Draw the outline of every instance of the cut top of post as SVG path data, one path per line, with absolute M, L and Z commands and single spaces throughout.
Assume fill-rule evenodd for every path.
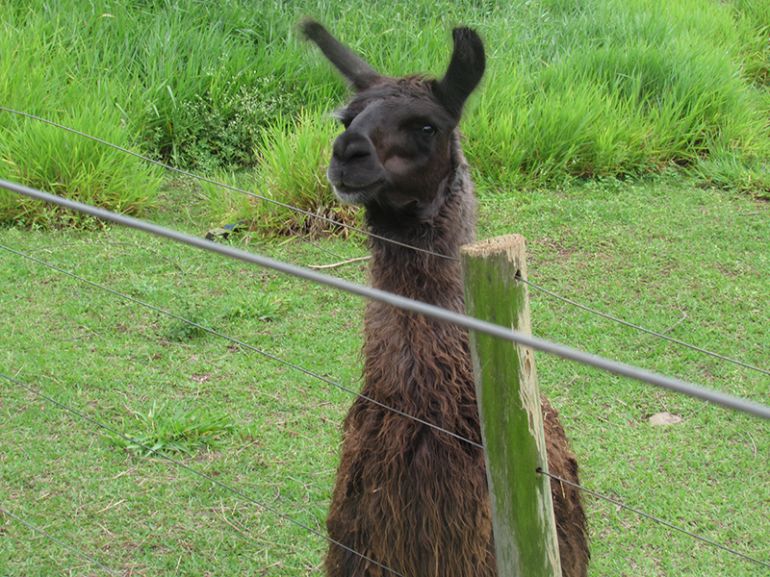
M 514 263 L 516 270 L 516 277 L 526 280 L 527 279 L 526 252 L 526 240 L 522 235 L 516 234 L 509 234 L 480 241 L 462 247 L 462 254 L 472 258 L 487 258 L 500 255 L 504 253 L 508 261 Z

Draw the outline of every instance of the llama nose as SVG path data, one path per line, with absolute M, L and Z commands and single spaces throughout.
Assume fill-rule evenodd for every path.
M 333 146 L 333 155 L 338 161 L 347 162 L 358 159 L 362 159 L 371 156 L 372 152 L 372 146 L 369 140 L 364 136 L 356 133 L 352 134 L 345 133 L 337 138 Z

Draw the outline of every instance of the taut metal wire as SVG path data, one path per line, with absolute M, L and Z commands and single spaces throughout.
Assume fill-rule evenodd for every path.
M 439 320 L 450 322 L 469 330 L 476 331 L 577 362 L 598 368 L 617 375 L 623 376 L 766 419 L 770 419 L 770 407 L 705 387 L 605 358 L 549 341 L 415 300 L 374 288 L 361 285 L 263 256 L 219 244 L 147 222 L 27 187 L 16 183 L 0 180 L 0 187 L 23 195 L 87 214 L 91 216 L 223 255 L 228 257 L 255 264 L 286 274 L 361 296 Z

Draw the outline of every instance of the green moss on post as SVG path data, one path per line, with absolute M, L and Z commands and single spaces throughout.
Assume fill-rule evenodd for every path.
M 482 334 L 471 333 L 471 342 L 489 486 L 491 494 L 498 573 L 499 577 L 561 577 L 561 572 L 552 502 L 548 478 L 535 472 L 539 466 L 547 471 L 546 452 L 533 350 Z M 518 235 L 509 235 L 463 247 L 462 258 L 465 282 L 466 311 L 469 315 L 530 334 L 531 330 L 527 286 L 516 281 L 516 277 L 527 278 L 524 238 Z

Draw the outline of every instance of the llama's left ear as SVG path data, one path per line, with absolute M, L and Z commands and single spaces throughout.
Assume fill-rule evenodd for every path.
M 321 50 L 327 58 L 351 83 L 356 90 L 361 91 L 366 89 L 381 79 L 381 75 L 374 70 L 367 62 L 335 38 L 319 23 L 310 19 L 304 19 L 298 24 L 306 38 L 314 42 Z
M 482 78 L 485 68 L 485 54 L 482 40 L 475 31 L 469 28 L 462 27 L 453 29 L 454 49 L 450 63 L 445 76 L 435 84 L 435 94 L 439 100 L 455 118 L 459 120 L 465 102 Z

